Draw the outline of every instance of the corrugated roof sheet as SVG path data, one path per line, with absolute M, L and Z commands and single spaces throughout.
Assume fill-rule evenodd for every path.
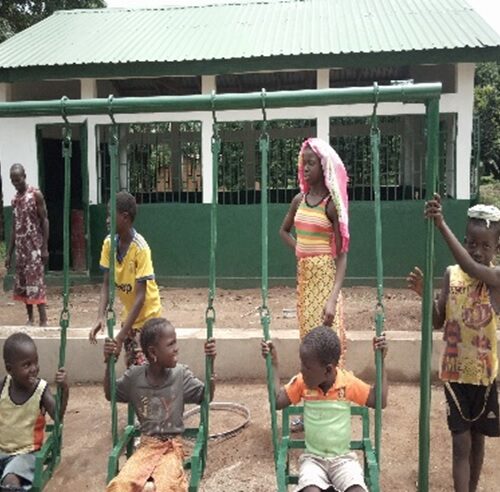
M 469 48 L 500 47 L 500 37 L 464 0 L 262 0 L 257 2 L 220 4 L 209 6 L 169 7 L 153 9 L 112 9 L 61 11 L 13 37 L 0 45 L 0 68 L 42 67 L 95 64 L 123 64 L 137 62 L 177 62 L 213 60 L 243 59 L 284 55 L 294 56 L 298 55 L 382 53 Z

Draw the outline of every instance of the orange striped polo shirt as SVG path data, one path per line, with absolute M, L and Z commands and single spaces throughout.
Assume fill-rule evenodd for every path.
M 296 256 L 300 258 L 309 256 L 328 255 L 332 255 L 331 242 L 333 238 L 333 226 L 326 213 L 326 208 L 330 198 L 328 194 L 318 205 L 312 206 L 307 203 L 306 195 L 304 195 L 295 215 L 294 224 L 296 232 Z

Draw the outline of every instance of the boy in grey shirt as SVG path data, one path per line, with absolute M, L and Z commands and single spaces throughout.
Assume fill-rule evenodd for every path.
M 187 490 L 187 480 L 183 470 L 183 451 L 180 436 L 184 430 L 183 415 L 185 403 L 202 403 L 205 384 L 195 377 L 188 367 L 177 363 L 178 350 L 175 329 L 165 318 L 155 318 L 146 322 L 141 332 L 140 339 L 141 347 L 148 360 L 148 364 L 130 367 L 122 377 L 116 381 L 117 401 L 131 403 L 139 419 L 141 432 L 141 442 L 136 451 L 121 470 L 118 476 L 109 483 L 107 491 L 118 491 L 132 483 L 145 485 L 152 480 L 157 490 Z M 105 359 L 116 354 L 116 341 L 106 338 L 104 349 Z M 215 341 L 211 339 L 205 343 L 205 354 L 214 359 L 216 355 Z M 110 383 L 107 365 L 104 381 L 105 397 L 110 400 Z M 213 398 L 215 384 L 213 378 L 210 382 L 210 399 Z

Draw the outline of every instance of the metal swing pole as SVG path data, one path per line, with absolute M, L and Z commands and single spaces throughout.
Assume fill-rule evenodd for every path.
M 213 330 L 216 319 L 216 313 L 213 305 L 215 297 L 216 287 L 216 258 L 217 236 L 217 215 L 218 193 L 218 168 L 221 149 L 221 140 L 215 110 L 215 90 L 212 93 L 212 102 L 213 132 L 211 144 L 212 158 L 212 196 L 210 220 L 210 244 L 209 267 L 208 305 L 206 311 L 207 340 L 213 337 Z M 213 374 L 213 359 L 205 356 L 205 394 L 202 406 L 202 412 L 204 412 L 204 459 L 203 466 L 206 462 L 209 429 L 209 411 L 211 382 Z
M 382 333 L 385 319 L 383 300 L 383 273 L 382 240 L 381 203 L 380 190 L 380 130 L 378 126 L 377 112 L 379 87 L 375 81 L 374 86 L 374 95 L 375 99 L 371 123 L 371 128 L 370 135 L 373 179 L 375 223 L 375 238 L 376 260 L 377 284 L 377 299 L 375 319 L 375 326 L 376 336 L 379 337 Z M 380 470 L 381 458 L 382 402 L 382 370 L 383 360 L 381 351 L 377 350 L 375 354 L 376 376 L 376 395 L 375 418 L 375 449 L 379 468 Z
M 115 266 L 116 250 L 117 246 L 116 241 L 116 199 L 117 187 L 118 145 L 119 141 L 118 134 L 118 127 L 113 114 L 113 97 L 111 94 L 108 99 L 108 113 L 111 119 L 112 124 L 111 129 L 111 138 L 108 144 L 108 148 L 110 160 L 110 198 L 109 203 L 110 225 L 110 245 L 108 295 L 107 324 L 108 337 L 114 339 L 114 329 L 116 322 L 116 318 L 114 309 L 115 291 Z M 108 361 L 111 396 L 111 409 L 112 423 L 111 427 L 113 448 L 118 440 L 118 422 L 116 392 L 116 386 L 115 357 L 110 357 Z
M 431 376 L 432 337 L 433 325 L 432 321 L 434 258 L 434 223 L 428 219 L 426 226 L 425 260 L 424 275 L 424 293 L 422 307 L 422 329 L 420 380 L 421 380 L 420 395 L 419 438 L 419 463 L 418 486 L 419 492 L 429 492 L 430 438 L 430 414 L 431 392 L 430 384 Z M 426 200 L 431 199 L 437 188 L 437 177 L 439 154 L 439 98 L 435 97 L 426 102 Z
M 261 96 L 263 117 L 261 134 L 259 140 L 259 147 L 261 155 L 261 267 L 261 286 L 262 304 L 260 308 L 260 318 L 265 342 L 271 340 L 270 333 L 270 312 L 267 304 L 268 296 L 268 169 L 269 147 L 269 136 L 267 132 L 266 101 L 266 90 L 262 89 Z M 266 365 L 268 396 L 270 406 L 271 418 L 272 441 L 275 464 L 276 467 L 278 457 L 278 431 L 276 409 L 276 389 L 274 383 L 274 370 L 272 364 L 271 353 L 266 355 Z
M 64 194 L 63 217 L 63 307 L 60 316 L 60 342 L 58 368 L 65 367 L 65 361 L 67 338 L 67 331 L 70 322 L 69 303 L 69 272 L 70 262 L 69 258 L 70 252 L 70 209 L 71 187 L 71 168 L 72 146 L 72 134 L 71 127 L 66 115 L 65 106 L 68 98 L 64 97 L 61 100 L 61 111 L 64 121 L 62 147 L 62 156 L 64 160 Z M 56 461 L 59 461 L 60 457 L 62 442 L 61 416 L 62 400 L 62 389 L 58 385 L 56 396 L 54 429 L 56 440 L 55 446 L 56 452 Z

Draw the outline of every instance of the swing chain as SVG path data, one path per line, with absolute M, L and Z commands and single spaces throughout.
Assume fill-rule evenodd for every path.
M 264 303 L 263 305 L 259 307 L 260 316 L 261 320 L 266 321 L 270 320 L 270 311 L 267 305 L 267 304 Z
M 205 315 L 205 319 L 207 323 L 211 321 L 211 322 L 215 322 L 216 318 L 216 315 L 215 310 L 213 306 L 213 297 L 209 297 L 208 307 L 206 308 Z

